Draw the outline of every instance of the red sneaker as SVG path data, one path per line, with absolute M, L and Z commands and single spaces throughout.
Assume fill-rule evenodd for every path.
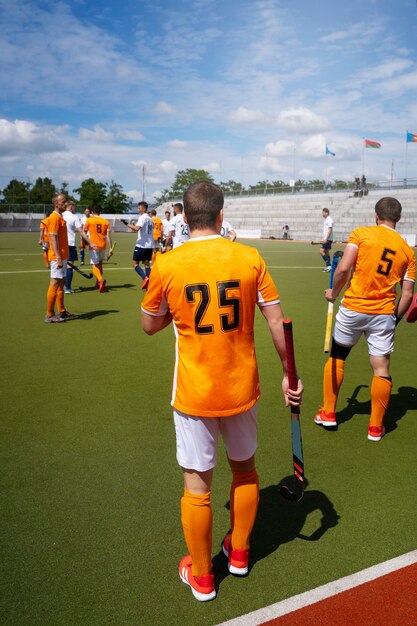
M 216 593 L 214 585 L 214 575 L 210 573 L 195 578 L 192 573 L 192 561 L 189 555 L 182 558 L 179 565 L 179 575 L 181 579 L 185 584 L 189 585 L 194 596 L 198 600 L 203 602 L 211 600 L 216 597 Z
M 149 277 L 146 276 L 143 280 L 142 283 L 141 288 L 144 290 L 146 290 L 148 286 L 149 281 Z
M 106 280 L 101 280 L 99 284 L 99 292 L 102 293 L 105 291 L 106 284 Z
M 327 428 L 332 428 L 337 427 L 336 415 L 334 412 L 326 413 L 322 407 L 321 407 L 318 412 L 314 417 L 314 422 L 319 425 L 321 425 Z
M 249 550 L 236 550 L 231 548 L 231 534 L 227 534 L 223 540 L 222 546 L 223 552 L 229 561 L 228 566 L 229 572 L 233 574 L 243 576 L 247 574 L 248 572 L 249 554 Z
M 375 426 L 368 426 L 368 440 L 377 442 L 381 440 L 385 433 L 385 429 L 382 425 L 381 427 Z

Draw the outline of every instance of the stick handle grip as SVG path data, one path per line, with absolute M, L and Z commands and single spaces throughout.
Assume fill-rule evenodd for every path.
M 294 348 L 293 338 L 292 321 L 289 319 L 284 319 L 283 323 L 285 343 L 286 349 L 287 363 L 287 367 L 289 384 L 289 388 L 294 391 L 297 390 L 297 379 Z
M 295 359 L 293 336 L 292 323 L 291 319 L 284 319 L 283 323 L 284 335 L 286 351 L 289 388 L 294 391 L 297 390 L 298 384 Z M 300 407 L 296 406 L 290 405 L 291 416 L 294 416 L 294 419 L 297 419 L 300 412 Z

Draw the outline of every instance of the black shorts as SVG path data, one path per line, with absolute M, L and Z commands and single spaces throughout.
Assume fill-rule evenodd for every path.
M 332 241 L 327 241 L 326 243 L 322 243 L 321 246 L 323 250 L 330 250 L 332 246 Z
M 77 249 L 76 246 L 69 246 L 69 253 L 68 260 L 71 262 L 77 261 L 78 259 Z
M 135 248 L 133 254 L 133 261 L 137 263 L 138 263 L 146 261 L 151 261 L 153 252 L 153 248 Z

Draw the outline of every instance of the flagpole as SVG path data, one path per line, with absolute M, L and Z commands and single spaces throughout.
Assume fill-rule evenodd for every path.
M 365 173 L 365 140 L 363 137 L 362 154 L 362 174 L 364 177 Z

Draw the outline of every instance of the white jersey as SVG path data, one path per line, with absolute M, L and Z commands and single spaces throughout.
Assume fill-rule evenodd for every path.
M 331 217 L 327 216 L 324 221 L 323 224 L 323 238 L 324 240 L 333 241 L 333 221 Z M 332 229 L 331 234 L 329 238 L 327 238 L 327 234 L 330 227 Z
M 182 245 L 188 241 L 190 236 L 188 224 L 185 223 L 182 213 L 178 213 L 170 222 L 170 232 L 173 232 L 173 236 L 172 240 L 174 249 Z
M 146 249 L 154 247 L 154 242 L 153 235 L 154 223 L 150 217 L 147 213 L 143 213 L 138 219 L 136 225 L 140 227 L 140 230 L 138 231 L 137 238 L 136 247 L 139 248 L 146 248 Z
M 223 220 L 220 232 L 221 237 L 228 238 L 229 238 L 229 234 L 231 230 L 234 230 L 232 226 L 228 221 L 224 220 Z
M 163 221 L 162 219 L 163 229 L 163 235 L 165 239 L 168 236 L 171 229 L 171 220 L 165 219 Z
M 67 210 L 63 212 L 62 216 L 66 223 L 67 228 L 68 244 L 70 246 L 76 246 L 76 234 L 79 228 L 82 228 L 82 223 L 79 215 L 75 214 Z

